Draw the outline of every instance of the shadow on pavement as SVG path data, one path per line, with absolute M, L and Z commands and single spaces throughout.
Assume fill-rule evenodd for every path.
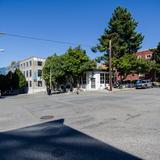
M 89 136 L 82 133 L 63 124 L 65 120 L 61 119 L 60 120 L 48 122 L 41 124 L 23 128 L 11 131 L 3 132 L 0 133 L 0 160 L 137 160 L 141 159 L 111 146 Z

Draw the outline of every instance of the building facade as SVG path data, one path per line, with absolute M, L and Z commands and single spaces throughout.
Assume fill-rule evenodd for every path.
M 136 53 L 137 58 L 142 58 L 146 60 L 152 60 L 153 51 L 149 50 L 144 50 L 146 51 L 140 51 Z
M 98 70 L 88 71 L 86 72 L 82 78 L 81 83 L 81 88 L 83 88 L 83 89 L 88 91 L 101 90 L 107 89 L 109 86 L 109 73 L 107 71 L 103 70 L 100 70 L 96 69 Z
M 33 94 L 39 92 L 46 91 L 45 81 L 42 78 L 42 70 L 45 63 L 45 59 L 43 58 L 31 57 L 24 60 L 20 61 L 19 62 L 19 68 L 25 77 L 27 82 L 28 82 L 28 92 L 29 94 Z

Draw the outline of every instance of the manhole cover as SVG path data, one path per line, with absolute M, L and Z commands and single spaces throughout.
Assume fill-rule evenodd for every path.
M 55 117 L 51 115 L 47 115 L 45 116 L 40 117 L 41 120 L 45 120 L 52 119 Z
M 53 156 L 58 158 L 59 157 L 63 157 L 65 155 L 65 151 L 64 150 L 60 148 L 56 148 L 56 149 L 52 151 L 52 154 Z

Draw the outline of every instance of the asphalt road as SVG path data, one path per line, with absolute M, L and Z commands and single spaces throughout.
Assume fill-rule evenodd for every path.
M 0 133 L 0 159 L 3 160 L 141 160 L 141 158 L 134 156 L 109 145 L 89 136 L 78 131 L 68 126 L 64 125 L 64 119 L 57 120 L 48 122 L 23 128 L 5 132 Z
M 54 116 L 53 120 L 63 118 L 65 119 L 65 124 L 86 134 L 96 138 L 121 150 L 144 159 L 148 159 L 159 160 L 160 158 L 160 97 L 159 99 L 160 92 L 160 88 L 155 89 L 135 90 L 116 92 L 111 93 L 105 92 L 100 92 L 84 93 L 81 95 L 68 95 L 68 94 L 48 96 L 44 94 L 32 95 L 24 95 L 9 97 L 4 98 L 0 99 L 0 131 L 5 131 L 15 129 L 40 123 L 46 122 L 47 121 L 40 118 L 43 116 L 50 115 L 50 117 Z

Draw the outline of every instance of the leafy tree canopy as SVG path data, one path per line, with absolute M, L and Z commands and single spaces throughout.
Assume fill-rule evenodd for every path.
M 18 88 L 16 89 L 20 89 L 23 88 L 27 86 L 27 82 L 24 75 L 23 74 L 19 69 L 16 69 L 13 75 L 13 77 L 14 85 L 18 85 L 14 87 Z
M 65 56 L 66 71 L 71 74 L 71 75 L 76 77 L 81 75 L 81 74 L 87 70 L 92 69 L 94 69 L 96 66 L 96 62 L 92 60 L 90 60 L 86 53 L 86 51 L 81 49 L 79 45 L 78 47 L 74 48 L 69 48 L 65 54 L 64 56 Z
M 92 69 L 96 67 L 96 62 L 92 60 L 90 60 L 85 51 L 80 48 L 80 46 L 79 46 L 75 48 L 72 48 L 70 47 L 65 54 L 58 56 L 56 54 L 50 57 L 48 57 L 45 63 L 45 65 L 43 69 L 43 77 L 46 82 L 46 83 L 49 87 L 50 80 L 50 76 L 51 76 L 52 82 L 53 85 L 57 83 L 65 83 L 72 80 L 69 79 L 71 79 L 75 81 L 87 70 Z
M 27 82 L 24 76 L 20 70 L 18 69 L 16 69 L 14 73 L 11 71 L 9 71 L 7 75 L 0 75 L 0 90 L 4 91 L 2 92 L 9 91 L 20 89 L 25 89 L 23 88 L 27 87 Z
M 64 66 L 64 55 L 60 56 L 59 56 L 55 54 L 52 56 L 48 57 L 45 63 L 45 65 L 43 69 L 43 77 L 46 82 L 46 83 L 49 87 L 50 77 L 51 75 L 52 83 L 56 83 L 59 79 L 60 78 L 64 76 L 65 75 Z
M 156 64 L 154 65 L 156 65 L 155 69 L 156 77 L 160 82 L 160 42 L 159 42 L 156 48 L 150 50 L 153 51 L 152 59 Z
M 156 67 L 155 63 L 150 61 L 146 61 L 145 59 L 137 59 L 137 57 L 133 54 L 125 54 L 124 56 L 120 58 L 115 58 L 114 56 L 113 61 L 113 65 L 117 70 L 121 76 L 122 76 L 124 80 L 125 79 L 127 75 L 134 73 L 138 73 L 136 74 L 143 73 L 147 73 L 151 71 L 152 69 L 156 68 Z

